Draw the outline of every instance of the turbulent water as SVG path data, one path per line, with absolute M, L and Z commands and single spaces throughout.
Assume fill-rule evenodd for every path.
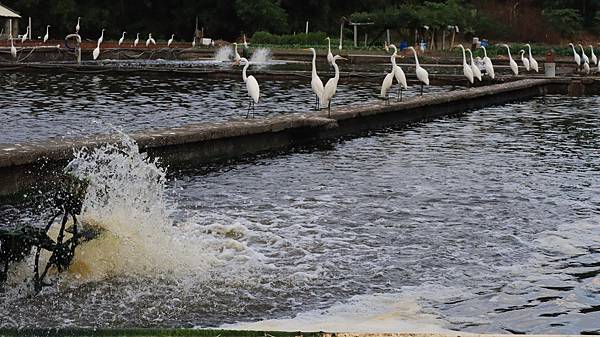
M 70 274 L 53 279 L 54 285 L 35 297 L 26 297 L 28 290 L 19 281 L 27 271 L 24 265 L 12 271 L 13 286 L 0 299 L 0 326 L 123 326 L 226 327 L 255 329 L 385 331 L 439 331 L 557 333 L 600 332 L 600 140 L 599 98 L 548 97 L 470 112 L 459 118 L 445 119 L 401 129 L 384 130 L 269 157 L 261 157 L 221 167 L 212 167 L 172 174 L 168 180 L 159 164 L 144 158 L 129 140 L 121 147 L 80 154 L 74 167 L 79 174 L 92 177 L 92 189 L 86 201 L 84 218 L 107 229 L 103 238 L 82 247 Z
M 65 137 L 69 138 L 113 131 L 108 126 L 113 126 L 129 131 L 178 126 L 191 123 L 230 120 L 245 117 L 249 99 L 242 79 L 240 67 L 240 77 L 233 79 L 212 79 L 181 76 L 176 77 L 141 75 L 74 74 L 38 73 L 34 76 L 26 73 L 13 73 L 0 77 L 0 87 L 4 88 L 0 99 L 0 118 L 3 122 L 0 126 L 0 143 L 11 143 Z M 261 101 L 256 107 L 257 116 L 278 115 L 293 112 L 305 112 L 313 108 L 314 98 L 310 85 L 310 79 L 291 81 L 274 81 L 261 79 L 260 75 L 256 75 L 261 87 Z M 342 78 L 333 105 L 363 104 L 368 100 L 375 100 L 374 96 L 379 93 L 379 82 L 348 83 Z M 453 86 L 441 87 L 430 87 L 426 89 L 428 94 L 452 90 Z M 411 86 L 404 95 L 411 96 L 418 94 L 418 86 Z M 324 71 L 321 75 L 324 82 L 330 77 Z

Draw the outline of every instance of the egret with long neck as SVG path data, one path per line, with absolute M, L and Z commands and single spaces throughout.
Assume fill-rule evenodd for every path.
M 539 72 L 539 67 L 538 63 L 535 59 L 532 54 L 532 49 L 530 44 L 529 43 L 525 45 L 528 47 L 529 55 L 528 54 L 529 59 L 530 69 L 536 71 L 534 72 Z
M 519 72 L 517 63 L 516 63 L 512 57 L 510 50 L 510 47 L 506 44 L 502 45 L 507 48 L 508 55 L 509 59 L 509 64 L 511 69 L 515 76 L 517 76 Z
M 331 41 L 330 37 L 327 37 L 326 39 L 328 42 L 328 47 L 327 60 L 330 66 L 333 66 L 333 61 L 334 57 L 331 51 Z
M 404 72 L 401 67 L 397 65 L 396 59 L 398 56 L 396 45 L 392 44 L 388 47 L 393 49 L 393 54 L 391 57 L 391 61 L 395 79 L 400 86 L 399 91 L 397 95 L 397 100 L 398 98 L 401 102 L 403 98 L 403 90 L 408 89 L 408 85 L 405 73 Z
M 250 111 L 252 111 L 252 115 L 254 118 L 255 108 L 255 104 L 259 102 L 260 94 L 260 88 L 258 82 L 253 75 L 247 76 L 247 70 L 250 66 L 250 62 L 245 58 L 241 58 L 238 63 L 244 66 L 242 73 L 242 78 L 246 85 L 247 91 L 250 101 L 246 117 L 248 119 L 250 115 Z
M 524 56 L 525 52 L 524 50 L 520 50 L 521 60 L 524 66 L 527 71 L 530 71 L 530 64 L 529 59 Z
M 465 49 L 461 43 L 457 46 L 461 49 L 463 58 L 463 72 L 464 76 L 468 79 L 469 83 L 472 84 L 474 83 L 474 76 L 473 71 L 470 65 L 467 64 L 466 57 Z
M 472 70 L 473 74 L 473 76 L 479 80 L 480 81 L 482 81 L 482 75 L 481 71 L 477 65 L 475 65 L 472 52 L 470 49 L 466 49 L 470 56 L 470 66 Z
M 423 86 L 425 85 L 429 85 L 429 80 L 428 73 L 425 69 L 421 67 L 418 58 L 417 51 L 412 46 L 408 48 L 408 49 L 412 51 L 414 55 L 415 61 L 416 74 L 417 78 L 421 83 L 421 96 L 423 96 Z
M 336 93 L 339 80 L 340 76 L 339 68 L 335 61 L 340 60 L 347 60 L 339 55 L 334 56 L 332 64 L 334 68 L 335 74 L 334 78 L 329 79 L 324 88 L 323 103 L 328 109 L 328 116 L 331 117 L 331 102 Z
M 46 43 L 49 39 L 49 28 L 52 26 L 48 25 L 47 24 L 47 28 L 46 33 L 43 39 L 43 42 Z
M 316 65 L 316 56 L 317 58 L 316 50 L 313 48 L 306 49 L 312 52 L 312 64 L 311 83 L 311 87 L 315 95 L 315 110 L 319 110 L 321 102 L 323 101 L 324 87 L 322 80 L 318 76 Z
M 481 46 L 484 52 L 484 56 L 483 60 L 485 69 L 486 70 L 486 74 L 492 78 L 493 80 L 495 77 L 495 73 L 491 59 L 488 57 L 486 49 L 484 46 Z
M 125 30 L 122 34 L 122 37 L 119 39 L 118 44 L 119 47 L 123 44 L 125 39 L 126 32 Z

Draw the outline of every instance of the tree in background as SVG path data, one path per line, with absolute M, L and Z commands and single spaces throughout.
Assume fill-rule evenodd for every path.
M 552 29 L 558 33 L 563 37 L 570 37 L 574 36 L 577 32 L 581 30 L 582 26 L 583 19 L 578 10 L 572 9 L 549 9 L 542 12 L 544 19 L 549 26 L 553 27 Z
M 235 6 L 237 15 L 244 24 L 244 27 L 251 32 L 262 31 L 268 31 L 280 34 L 288 32 L 287 14 L 283 8 L 273 0 L 235 0 Z

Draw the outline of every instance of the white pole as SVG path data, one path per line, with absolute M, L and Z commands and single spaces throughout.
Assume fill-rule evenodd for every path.
M 344 21 L 342 21 L 340 29 L 340 33 L 339 48 L 340 52 L 342 50 L 343 42 L 343 33 L 344 25 Z
M 307 19 L 306 24 L 306 34 L 310 33 L 309 32 L 309 22 Z
M 12 24 L 13 20 L 11 17 L 9 20 L 9 32 L 11 39 L 13 35 L 12 29 L 13 31 L 12 27 Z
M 31 33 L 32 27 L 32 20 L 30 16 L 29 18 L 29 25 L 28 29 L 29 27 L 28 32 L 29 32 L 28 35 L 28 39 L 31 40 L 32 32 Z
M 357 36 L 358 32 L 357 29 L 357 25 L 354 25 L 354 46 L 355 48 L 358 47 L 357 44 Z
M 387 42 L 389 46 L 391 41 L 390 36 L 390 30 L 388 29 L 386 30 L 387 36 Z

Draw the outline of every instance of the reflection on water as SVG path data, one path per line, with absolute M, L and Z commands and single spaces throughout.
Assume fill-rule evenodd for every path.
M 86 74 L 59 74 L 45 73 L 27 74 L 13 73 L 0 77 L 0 86 L 4 88 L 0 100 L 0 117 L 3 122 L 0 126 L 0 143 L 10 143 L 60 137 L 69 137 L 110 132 L 109 124 L 127 131 L 155 128 L 179 126 L 191 123 L 226 120 L 245 117 L 248 100 L 246 89 L 241 78 L 240 68 L 240 79 L 210 79 L 191 76 L 157 76 Z M 266 116 L 309 111 L 313 106 L 314 100 L 309 77 L 304 81 L 264 81 L 257 75 L 261 88 L 261 102 L 257 106 L 257 116 Z M 347 83 L 342 78 L 333 105 L 361 104 L 372 99 L 379 91 L 377 82 Z M 451 87 L 429 87 L 428 93 L 442 92 L 453 89 Z M 407 98 L 417 94 L 418 88 L 414 86 L 405 91 Z M 323 81 L 327 79 L 323 73 Z
M 209 257 L 212 262 L 188 275 L 176 275 L 149 267 L 147 274 L 121 272 L 93 281 L 66 276 L 34 299 L 11 295 L 0 299 L 0 326 L 220 326 L 247 328 L 423 331 L 451 329 L 479 332 L 572 333 L 599 332 L 600 262 L 600 119 L 596 107 L 600 98 L 546 97 L 527 102 L 478 110 L 458 118 L 440 120 L 404 129 L 385 130 L 292 152 L 276 157 L 256 158 L 231 165 L 178 173 L 166 184 L 165 199 L 153 200 L 150 206 L 169 209 L 170 219 L 187 242 L 198 243 L 189 253 Z M 142 202 L 126 208 L 133 214 L 147 206 Z M 128 190 L 128 179 L 119 179 L 114 184 Z M 135 221 L 150 221 L 138 216 L 127 228 L 136 228 Z M 344 326 L 328 324 L 339 320 Z

